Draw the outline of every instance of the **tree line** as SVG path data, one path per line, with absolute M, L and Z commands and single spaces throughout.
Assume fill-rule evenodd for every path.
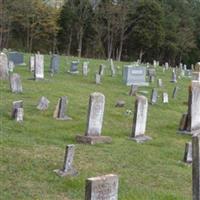
M 57 9 L 46 4 L 44 0 L 33 0 L 29 1 L 25 0 L 0 0 L 0 49 L 9 48 L 29 52 L 34 52 L 39 51 L 43 53 L 51 52 L 55 53 L 96 58 L 123 60 L 130 61 L 139 59 L 144 62 L 151 62 L 158 59 L 162 64 L 167 61 L 174 66 L 181 62 L 189 64 L 196 63 L 200 58 L 200 0 L 104 0 L 94 1 L 88 0 L 67 0 L 61 8 Z

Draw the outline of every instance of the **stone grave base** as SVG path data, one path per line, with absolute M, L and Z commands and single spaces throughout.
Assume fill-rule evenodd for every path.
M 77 176 L 78 174 L 78 173 L 75 169 L 71 169 L 67 171 L 66 172 L 61 169 L 55 169 L 57 170 L 53 170 L 57 175 L 61 177 L 68 176 Z
M 199 130 L 194 130 L 190 131 L 186 130 L 178 130 L 177 133 L 178 134 L 188 135 L 192 135 L 196 134 L 200 132 L 200 128 Z
M 110 143 L 112 142 L 112 138 L 108 136 L 89 136 L 81 135 L 77 135 L 76 138 L 76 140 L 78 143 L 91 144 L 91 145 L 99 143 Z
M 75 72 L 67 71 L 69 74 L 79 74 L 79 71 L 73 71 Z
M 143 143 L 147 141 L 151 140 L 153 139 L 149 136 L 145 135 L 140 135 L 138 136 L 129 138 L 132 140 L 136 141 L 138 143 Z
M 56 120 L 64 121 L 71 120 L 73 119 L 67 116 L 63 117 L 65 118 L 60 118 L 56 117 Z

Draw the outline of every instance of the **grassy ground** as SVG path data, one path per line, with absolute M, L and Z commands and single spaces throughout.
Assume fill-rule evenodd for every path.
M 81 75 L 70 75 L 66 73 L 72 58 L 62 58 L 60 72 L 53 77 L 48 74 L 50 56 L 45 56 L 45 81 L 32 81 L 27 79 L 33 76 L 28 70 L 28 66 L 16 67 L 14 71 L 21 75 L 23 86 L 23 94 L 12 94 L 6 81 L 1 82 L 1 99 L 0 103 L 1 123 L 1 163 L 0 168 L 1 172 L 0 199 L 8 200 L 80 200 L 84 200 L 85 178 L 112 173 L 119 174 L 119 200 L 191 200 L 191 167 L 182 163 L 185 142 L 191 140 L 189 136 L 176 135 L 176 133 L 182 113 L 186 112 L 187 90 L 190 80 L 184 79 L 177 81 L 180 89 L 176 99 L 170 98 L 175 84 L 169 82 L 171 77 L 171 71 L 163 73 L 160 68 L 157 73 L 159 77 L 163 79 L 165 88 L 159 90 L 159 101 L 157 105 L 149 106 L 147 131 L 145 133 L 154 139 L 146 144 L 138 144 L 128 139 L 132 129 L 132 115 L 124 115 L 127 109 L 133 110 L 135 98 L 128 96 L 129 88 L 123 84 L 120 70 L 116 77 L 111 77 L 108 69 L 103 79 L 103 83 L 97 86 L 94 82 L 94 74 L 97 70 L 100 63 L 106 63 L 106 61 L 98 60 L 89 60 L 90 72 L 88 78 Z M 89 94 L 96 91 L 101 92 L 106 96 L 106 103 L 104 119 L 103 134 L 113 137 L 113 144 L 100 144 L 95 146 L 76 144 L 75 138 L 76 134 L 84 134 L 85 129 Z M 76 177 L 59 178 L 52 170 L 62 168 L 65 146 L 72 143 L 76 145 L 76 151 L 74 165 L 80 174 Z M 59 96 L 69 96 L 69 106 L 68 115 L 74 119 L 71 121 L 56 121 L 52 116 Z M 24 102 L 25 116 L 23 124 L 19 124 L 10 119 L 10 114 L 12 102 L 21 98 Z M 41 96 L 46 96 L 50 101 L 50 106 L 47 111 L 41 112 L 36 109 L 37 102 Z M 168 91 L 170 104 L 162 104 L 161 91 Z M 120 99 L 126 101 L 126 106 L 122 108 L 114 108 L 115 102 Z M 157 85 L 154 83 L 148 87 L 139 89 L 150 92 L 146 95 L 150 97 L 151 89 Z M 28 63 L 28 55 L 26 55 L 26 63 Z M 122 67 L 124 63 L 117 63 Z

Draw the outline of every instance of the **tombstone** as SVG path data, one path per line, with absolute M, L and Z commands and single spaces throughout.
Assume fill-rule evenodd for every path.
M 39 101 L 38 106 L 37 104 L 37 109 L 43 111 L 48 109 L 48 106 L 50 102 L 46 97 L 42 96 Z
M 153 65 L 156 69 L 157 64 L 156 60 L 153 60 Z
M 172 83 L 176 83 L 177 82 L 177 78 L 175 70 L 172 71 L 172 76 L 171 81 Z
M 194 69 L 196 72 L 200 72 L 200 62 L 197 62 Z
M 192 70 L 186 69 L 188 70 L 184 70 L 184 77 L 189 78 L 193 77 L 192 76 Z
M 163 84 L 162 79 L 158 79 L 157 82 L 158 87 L 163 87 Z
M 96 84 L 100 84 L 101 82 L 101 75 L 100 75 L 96 73 L 95 78 L 95 80 Z
M 82 72 L 83 76 L 87 76 L 88 74 L 88 62 L 83 62 L 82 68 Z
M 2 53 L 0 53 L 0 80 L 7 80 L 8 78 L 8 73 L 9 75 L 8 70 L 8 59 L 6 54 Z
M 179 88 L 178 86 L 175 86 L 173 90 L 172 98 L 174 98 L 172 99 L 176 98 Z
M 96 92 L 90 95 L 88 112 L 87 123 L 87 128 L 84 136 L 80 135 L 78 135 L 76 136 L 76 140 L 81 143 L 95 144 L 98 143 L 110 143 L 112 140 L 112 138 L 107 136 L 101 136 L 102 128 L 103 124 L 103 120 L 105 103 L 105 97 L 103 94 Z
M 15 93 L 19 93 L 23 92 L 21 80 L 20 75 L 16 73 L 14 73 L 10 75 L 10 87 L 12 92 Z
M 167 92 L 163 92 L 163 103 L 169 103 L 168 93 Z
M 56 54 L 53 54 L 51 58 L 50 68 L 50 72 L 53 73 L 53 74 L 58 72 L 59 71 L 60 61 L 60 56 Z
M 35 58 L 34 63 L 35 65 L 34 70 L 34 74 L 35 80 L 40 80 L 44 79 L 44 56 L 39 54 L 35 54 Z
M 155 68 L 148 68 L 147 71 L 147 75 L 150 76 L 154 76 L 155 77 L 156 76 L 156 72 Z
M 114 64 L 112 58 L 110 61 L 111 72 L 111 76 L 115 76 L 116 74 L 116 72 Z
M 29 65 L 29 71 L 32 72 L 34 71 L 35 65 L 35 57 L 34 56 L 30 56 Z
M 192 75 L 192 80 L 200 82 L 200 72 L 193 72 Z
M 21 100 L 17 101 L 14 101 L 12 104 L 11 118 L 13 118 L 11 119 L 15 118 L 17 111 L 17 109 L 22 108 L 23 108 L 23 101 Z
M 157 89 L 155 87 L 152 91 L 151 98 L 151 103 L 152 105 L 157 103 L 158 95 Z
M 24 65 L 25 64 L 24 61 L 24 57 L 22 53 L 16 52 L 10 52 L 9 51 L 8 56 L 9 61 L 13 61 L 14 65 Z
M 68 73 L 73 74 L 78 74 L 79 73 L 78 68 L 79 61 L 73 61 L 71 62 L 70 71 L 68 71 Z
M 131 85 L 130 92 L 129 91 L 129 96 L 135 96 L 136 95 L 138 90 L 138 86 L 134 85 Z
M 85 200 L 118 200 L 118 176 L 113 174 L 108 174 L 108 175 L 96 177 L 90 178 L 89 177 L 86 181 L 85 196 Z
M 104 74 L 105 65 L 101 64 L 99 67 L 99 73 L 98 71 L 99 75 L 103 76 Z
M 186 134 L 193 134 L 198 132 L 199 130 L 200 132 L 200 82 L 196 81 L 192 81 L 192 83 L 190 87 L 189 88 L 188 107 L 188 112 L 182 115 L 179 128 L 179 133 Z
M 169 69 L 169 65 L 167 61 L 165 64 L 165 69 L 168 70 Z
M 65 96 L 62 97 L 60 97 L 57 104 L 56 109 L 55 109 L 53 117 L 58 120 L 70 120 L 73 119 L 68 116 L 64 114 L 67 112 L 68 102 L 68 98 Z
M 128 86 L 132 85 L 143 86 L 148 86 L 149 84 L 150 83 L 146 82 L 146 68 L 144 67 L 135 67 L 131 65 L 126 65 L 124 66 L 123 75 L 123 79 L 126 85 Z
M 63 168 L 61 169 L 57 169 L 53 171 L 56 172 L 59 176 L 63 177 L 64 176 L 73 176 L 77 175 L 77 172 L 75 168 L 74 170 L 73 163 L 75 151 L 75 145 L 73 144 L 69 144 L 71 145 L 67 145 L 66 148 L 64 157 L 64 161 Z
M 193 193 L 193 200 L 200 200 L 200 131 L 199 134 L 195 134 L 192 139 L 192 170 L 192 179 L 193 185 L 192 183 Z
M 189 164 L 192 163 L 192 142 L 187 142 L 185 145 L 185 151 L 183 160 L 184 162 Z
M 135 104 L 135 109 L 133 121 L 133 125 L 132 130 L 131 139 L 136 141 L 138 143 L 142 143 L 152 139 L 151 137 L 145 135 L 147 119 L 148 107 L 148 101 L 146 97 L 144 96 L 137 96 Z
M 8 68 L 9 72 L 13 72 L 15 66 L 13 61 L 9 61 L 8 64 Z
M 16 121 L 21 123 L 22 121 L 23 123 L 24 109 L 22 108 L 17 108 L 15 114 L 15 119 Z
M 154 82 L 155 78 L 155 76 L 149 76 L 149 82 L 152 83 Z
M 183 68 L 186 72 L 187 68 L 187 65 L 185 64 L 184 63 Z

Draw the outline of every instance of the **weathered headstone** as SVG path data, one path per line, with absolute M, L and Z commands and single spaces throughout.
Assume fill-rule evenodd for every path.
M 88 74 L 89 69 L 88 68 L 88 62 L 83 62 L 82 68 L 82 72 L 83 76 L 87 76 Z
M 9 72 L 13 72 L 15 66 L 13 61 L 9 61 L 8 66 L 8 68 Z
M 38 104 L 37 107 L 38 110 L 42 110 L 43 111 L 48 109 L 48 106 L 50 102 L 46 97 L 42 96 L 40 99 Z
M 159 78 L 157 81 L 158 88 L 159 87 L 163 87 L 163 84 L 162 79 Z
M 35 70 L 35 57 L 34 56 L 30 56 L 29 65 L 29 71 L 32 72 Z
M 135 96 L 138 90 L 138 86 L 134 85 L 131 85 L 130 92 L 129 91 L 129 96 Z
M 89 178 L 86 180 L 85 199 L 86 200 L 118 200 L 118 176 L 113 174 L 108 174 L 108 175 L 97 177 Z
M 22 121 L 23 123 L 24 109 L 22 108 L 17 108 L 15 114 L 15 119 L 16 121 L 21 123 Z
M 65 114 L 67 111 L 68 104 L 68 100 L 66 96 L 62 96 L 64 97 L 60 97 L 57 104 L 56 109 L 55 109 L 53 117 L 57 119 L 58 120 L 71 120 L 71 118 Z
M 23 108 L 23 101 L 21 100 L 17 101 L 14 101 L 12 104 L 11 118 L 13 118 L 11 119 L 15 118 L 16 114 L 18 108 Z
M 173 69 L 172 74 L 171 82 L 176 83 L 177 82 L 177 78 L 175 70 L 174 71 Z
M 192 142 L 187 142 L 185 145 L 185 151 L 183 161 L 186 163 L 190 163 L 188 164 L 192 163 Z
M 113 140 L 110 137 L 106 136 L 101 136 L 102 128 L 103 124 L 103 120 L 105 103 L 105 96 L 102 94 L 97 92 L 90 94 L 88 113 L 87 124 L 87 128 L 84 136 L 80 135 L 77 135 L 76 139 L 78 142 L 85 143 L 93 144 L 98 143 L 109 143 Z
M 96 84 L 100 84 L 101 82 L 101 75 L 97 73 L 95 75 L 95 80 Z
M 0 80 L 4 80 L 8 79 L 8 59 L 6 54 L 2 53 L 0 53 Z
M 150 76 L 148 77 L 153 76 L 155 77 L 156 75 L 156 69 L 154 68 L 148 68 L 147 72 L 147 76 Z
M 24 61 L 24 57 L 22 53 L 16 52 L 10 52 L 9 51 L 8 56 L 9 61 L 13 61 L 14 65 L 24 65 L 25 64 Z
M 35 58 L 34 65 L 35 63 L 34 72 L 35 80 L 39 80 L 44 79 L 44 56 L 40 54 L 35 54 Z
M 10 87 L 12 92 L 15 93 L 19 93 L 23 92 L 21 80 L 20 75 L 16 73 L 14 73 L 10 75 Z
M 192 139 L 192 170 L 192 174 L 193 188 L 193 200 L 200 200 L 200 131 L 199 134 L 195 134 Z
M 54 170 L 58 175 L 63 177 L 64 176 L 73 176 L 77 175 L 77 172 L 75 168 L 74 170 L 73 163 L 75 151 L 75 145 L 71 144 L 69 145 L 67 145 L 66 148 L 64 158 L 64 162 L 63 167 L 62 169 L 58 169 Z
M 173 90 L 172 98 L 176 98 L 179 88 L 178 86 L 175 86 Z
M 71 74 L 78 74 L 79 73 L 78 69 L 79 61 L 72 61 L 70 66 L 70 70 L 68 72 Z
M 112 58 L 110 61 L 111 72 L 111 76 L 115 76 L 116 75 L 116 71 Z
M 163 103 L 169 103 L 168 93 L 167 92 L 163 92 Z
M 198 72 L 193 72 L 192 75 L 192 80 L 200 82 L 200 71 Z
M 169 69 L 169 65 L 167 61 L 165 64 L 165 69 L 168 70 Z
M 99 67 L 99 73 L 98 71 L 99 75 L 103 76 L 104 74 L 105 65 L 101 64 Z
M 59 71 L 60 61 L 60 56 L 56 54 L 53 54 L 51 58 L 50 68 L 50 72 L 53 73 L 53 74 L 58 72 Z
M 154 88 L 153 90 L 152 88 L 151 100 L 151 104 L 156 104 L 157 102 L 158 97 L 158 93 L 156 88 Z
M 132 130 L 131 139 L 135 140 L 137 143 L 141 143 L 145 142 L 152 139 L 151 138 L 151 137 L 145 135 L 147 121 L 148 107 L 148 101 L 146 97 L 144 96 L 137 96 L 137 98 L 135 104 L 135 111 L 133 121 L 133 125 Z

